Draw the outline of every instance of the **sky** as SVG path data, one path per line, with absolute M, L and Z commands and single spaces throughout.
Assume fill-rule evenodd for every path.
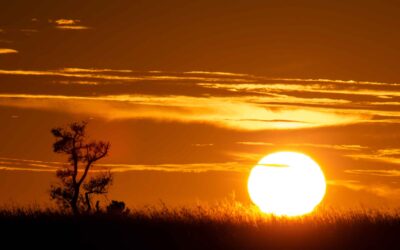
M 400 205 L 400 77 L 398 73 L 398 61 L 400 57 L 399 4 L 394 1 L 208 1 L 16 1 L 3 2 L 0 11 L 0 197 L 0 205 L 19 204 L 49 204 L 49 185 L 56 182 L 54 172 L 67 160 L 63 155 L 53 154 L 51 128 L 86 119 L 90 138 L 111 141 L 110 155 L 97 164 L 99 168 L 110 168 L 114 173 L 115 179 L 108 198 L 126 201 L 131 206 L 163 202 L 174 205 L 218 202 L 233 196 L 240 202 L 250 203 L 246 188 L 249 171 L 264 156 L 275 151 L 294 151 L 306 153 L 319 163 L 329 184 L 323 204 L 336 207 L 395 207 Z

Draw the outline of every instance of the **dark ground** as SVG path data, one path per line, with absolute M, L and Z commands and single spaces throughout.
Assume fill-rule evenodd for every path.
M 12 212 L 2 211 L 0 215 L 0 232 L 2 249 L 204 249 L 208 250 L 215 249 L 400 249 L 400 217 L 393 216 L 356 214 L 348 216 L 325 218 L 293 220 L 275 218 L 247 221 L 242 218 L 226 217 L 228 218 L 204 216 L 186 211 L 184 215 L 172 211 L 152 213 L 137 212 L 126 215 L 95 214 L 76 216 L 54 212 Z

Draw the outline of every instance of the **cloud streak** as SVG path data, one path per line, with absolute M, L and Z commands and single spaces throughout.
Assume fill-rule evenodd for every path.
M 236 162 L 226 162 L 222 163 L 198 163 L 176 164 L 112 164 L 102 163 L 96 164 L 96 169 L 92 170 L 95 172 L 100 172 L 105 170 L 109 170 L 113 172 L 140 171 L 153 171 L 176 172 L 187 172 L 198 173 L 212 171 L 218 171 L 241 172 L 248 171 L 248 166 L 244 166 L 243 164 Z M 44 172 L 54 172 L 68 165 L 61 162 L 53 162 L 34 160 L 22 159 L 8 158 L 0 157 L 0 170 L 19 171 Z
M 400 164 L 400 149 L 398 148 L 383 148 L 385 149 L 380 149 L 373 151 L 368 152 L 364 152 L 357 154 L 346 154 L 345 156 L 355 159 L 360 160 L 365 160 L 372 161 L 389 163 L 396 164 Z
M 18 51 L 14 49 L 4 48 L 0 48 L 0 54 L 14 54 L 18 53 Z
M 375 195 L 381 197 L 392 200 L 399 200 L 400 190 L 400 188 L 394 188 L 387 185 L 381 184 L 370 184 L 368 185 L 356 180 L 328 180 L 328 185 L 343 187 L 351 190 L 358 191 L 364 191 Z
M 294 129 L 327 126 L 335 126 L 359 123 L 400 123 L 400 85 L 396 83 L 363 82 L 321 79 L 289 79 L 269 78 L 225 72 L 190 71 L 186 72 L 165 72 L 157 71 L 139 72 L 128 69 L 117 69 L 77 68 L 71 67 L 54 70 L 0 70 L 0 75 L 7 75 L 17 80 L 17 77 L 26 77 L 37 82 L 38 88 L 26 87 L 35 91 L 21 92 L 21 88 L 9 85 L 8 90 L 15 88 L 14 92 L 0 94 L 0 105 L 7 106 L 52 110 L 55 103 L 60 103 L 63 112 L 84 114 L 109 119 L 139 119 L 170 120 L 186 122 L 205 122 L 236 129 L 256 130 L 271 129 Z M 50 81 L 54 86 L 52 91 L 43 82 Z M 78 103 L 81 109 L 70 108 Z M 75 89 L 79 84 L 84 92 Z M 63 25 L 72 22 L 64 19 Z M 56 88 L 59 83 L 63 88 Z M 96 107 L 102 107 L 102 112 Z
M 165 121 L 172 120 L 186 122 L 205 122 L 237 129 L 255 130 L 266 129 L 287 129 L 337 125 L 355 123 L 362 119 L 369 119 L 363 115 L 347 113 L 334 113 L 329 110 L 307 109 L 301 108 L 279 109 L 269 109 L 242 98 L 204 97 L 168 96 L 153 98 L 153 96 L 124 95 L 89 97 L 70 96 L 11 94 L 0 94 L 0 105 L 22 108 L 51 110 L 96 116 L 106 119 L 140 119 L 145 118 Z M 286 121 L 285 117 L 292 117 L 294 121 Z M 80 108 L 76 109 L 77 104 Z
M 129 82 L 146 81 L 187 81 L 222 82 L 226 81 L 233 82 L 251 82 L 251 80 L 244 79 L 220 78 L 211 77 L 187 76 L 176 74 L 167 75 L 153 74 L 144 74 L 126 75 L 104 74 L 105 73 L 129 73 L 129 70 L 98 69 L 67 68 L 57 70 L 0 70 L 0 75 L 12 75 L 19 76 L 17 75 L 34 76 L 61 76 L 71 78 L 81 78 L 92 79 L 105 80 L 124 81 Z
M 51 20 L 48 22 L 55 24 L 55 26 L 57 29 L 70 30 L 85 30 L 90 29 L 90 27 L 81 25 L 80 26 L 81 20 L 75 19 L 58 19 L 56 20 Z
M 386 177 L 400 177 L 400 170 L 394 169 L 354 169 L 350 170 L 345 170 L 345 173 L 351 174 L 364 175 L 368 175 Z
M 367 149 L 368 149 L 368 147 L 359 145 L 347 144 L 336 145 L 334 144 L 325 144 L 305 143 L 295 143 L 297 144 L 291 143 L 282 144 L 276 143 L 263 142 L 251 141 L 244 141 L 242 142 L 236 142 L 237 144 L 249 146 L 275 146 L 296 147 L 305 147 L 322 148 L 338 150 L 345 151 L 361 151 Z

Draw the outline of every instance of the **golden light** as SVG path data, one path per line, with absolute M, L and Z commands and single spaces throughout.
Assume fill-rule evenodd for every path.
M 324 175 L 318 164 L 308 156 L 300 153 L 290 152 L 278 152 L 265 156 L 251 171 L 248 181 L 248 190 L 251 200 L 264 212 L 279 215 L 295 216 L 310 213 L 322 200 L 325 194 L 326 188 L 326 184 Z

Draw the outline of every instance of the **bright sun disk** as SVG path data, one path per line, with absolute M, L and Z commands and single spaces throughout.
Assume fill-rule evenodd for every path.
M 268 155 L 260 160 L 256 166 L 251 171 L 248 181 L 248 191 L 251 199 L 263 212 L 278 215 L 296 216 L 310 213 L 322 200 L 325 194 L 326 188 L 326 184 L 324 175 L 318 164 L 308 156 L 300 153 L 290 152 L 279 152 Z

